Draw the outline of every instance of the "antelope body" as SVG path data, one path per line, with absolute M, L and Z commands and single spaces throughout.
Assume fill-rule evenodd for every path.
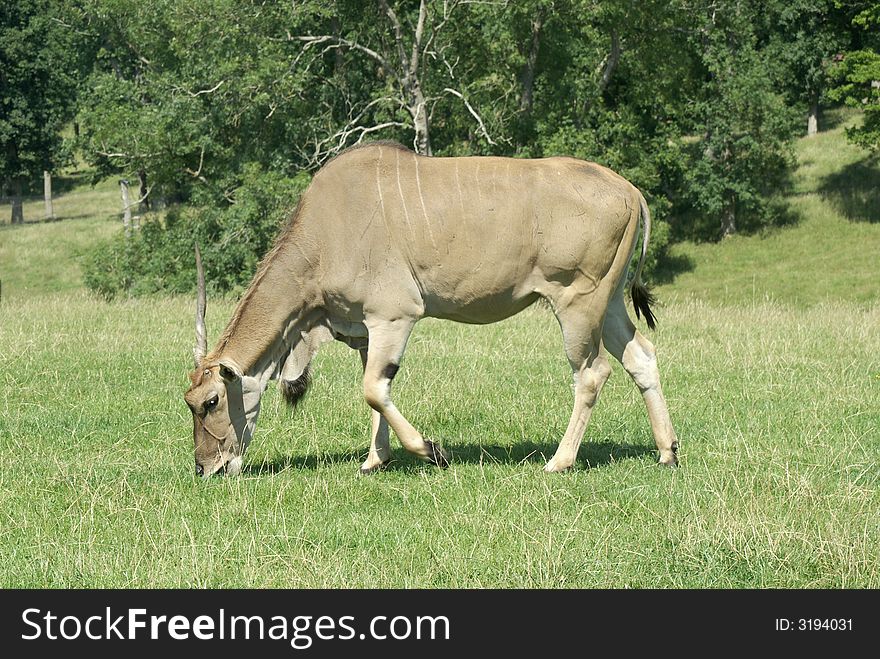
M 661 463 L 675 466 L 677 444 L 660 384 L 653 345 L 633 326 L 624 306 L 625 276 L 642 220 L 644 226 L 641 257 L 631 287 L 634 306 L 653 328 L 650 297 L 639 278 L 651 227 L 647 206 L 641 193 L 622 177 L 598 165 L 569 158 L 531 160 L 488 157 L 444 158 L 422 157 L 394 143 L 374 143 L 342 153 L 318 172 L 290 222 L 264 260 L 214 349 L 208 354 L 204 328 L 204 283 L 200 265 L 196 366 L 185 399 L 193 412 L 196 468 L 201 475 L 238 471 L 257 419 L 261 396 L 271 379 L 280 378 L 282 393 L 294 406 L 309 384 L 309 363 L 321 345 L 335 338 L 361 352 L 364 396 L 372 411 L 371 447 L 361 470 L 367 474 L 390 461 L 389 426 L 407 450 L 442 467 L 449 460 L 441 446 L 424 438 L 391 401 L 391 385 L 415 322 L 429 316 L 469 323 L 493 323 L 517 313 L 541 297 L 549 302 L 561 326 L 565 351 L 574 375 L 575 405 L 565 434 L 546 471 L 561 471 L 573 466 L 590 414 L 610 370 L 605 349 L 621 362 L 644 396 Z

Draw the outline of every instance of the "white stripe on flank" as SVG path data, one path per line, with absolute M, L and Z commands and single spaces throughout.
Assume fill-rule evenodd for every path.
M 431 224 L 428 218 L 420 183 L 419 168 L 419 155 L 413 154 L 415 169 L 417 188 L 423 212 L 425 225 L 432 245 L 436 250 L 437 246 L 433 234 L 431 227 Z
M 408 212 L 400 179 L 400 167 L 399 158 L 400 150 L 396 150 L 396 159 L 397 181 L 398 187 L 405 216 L 405 222 L 410 229 L 410 233 L 412 230 L 409 219 Z
M 382 149 L 381 145 L 378 149 L 378 157 L 376 161 L 376 176 L 377 190 L 379 198 L 380 206 L 383 218 L 383 222 L 387 228 L 387 219 L 383 196 L 381 191 L 380 174 L 380 165 L 382 157 Z
M 475 177 L 476 187 L 478 192 L 479 202 L 479 209 L 482 210 L 482 199 L 480 183 L 479 178 L 479 167 L 480 165 L 478 160 L 476 166 L 475 173 Z
M 462 219 L 465 220 L 465 209 L 463 201 L 463 196 L 459 176 L 459 164 L 456 158 L 454 171 L 455 173 L 455 179 L 461 206 L 462 215 Z

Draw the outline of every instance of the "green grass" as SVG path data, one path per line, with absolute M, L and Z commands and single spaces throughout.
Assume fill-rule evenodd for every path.
M 120 190 L 117 179 L 110 178 L 93 185 L 88 182 L 90 176 L 83 163 L 79 163 L 80 170 L 67 170 L 53 177 L 53 206 L 55 221 L 72 220 L 100 217 L 105 218 L 121 218 L 122 204 Z M 45 222 L 45 207 L 43 195 L 29 195 L 23 199 L 23 216 L 26 224 Z M 8 198 L 4 198 L 0 205 L 0 226 L 9 224 L 11 219 L 11 204 Z M 42 179 L 38 184 L 42 192 Z
M 427 321 L 418 326 L 396 385 L 398 405 L 431 437 L 441 438 L 454 456 L 446 472 L 416 463 L 397 450 L 398 461 L 390 471 L 365 479 L 355 475 L 367 448 L 368 414 L 359 392 L 359 359 L 345 347 L 332 345 L 317 357 L 314 388 L 304 407 L 291 416 L 270 388 L 244 477 L 203 482 L 193 477 L 191 422 L 181 398 L 189 365 L 191 303 L 185 300 L 128 302 L 106 306 L 81 295 L 3 305 L 0 388 L 0 492 L 4 553 L 1 586 L 131 586 L 744 587 L 880 587 L 880 481 L 877 464 L 880 379 L 880 309 L 862 310 L 849 303 L 816 307 L 809 315 L 770 303 L 730 310 L 698 303 L 674 303 L 657 335 L 669 402 L 682 442 L 682 468 L 675 472 L 657 467 L 641 398 L 619 368 L 609 382 L 592 420 L 576 472 L 548 477 L 540 470 L 566 427 L 571 397 L 555 319 L 537 307 L 505 323 L 482 328 Z M 231 307 L 213 306 L 212 337 Z
M 365 479 L 355 475 L 368 446 L 369 415 L 360 393 L 360 359 L 343 345 L 329 345 L 316 357 L 314 386 L 303 406 L 291 415 L 270 387 L 242 477 L 201 481 L 194 477 L 190 415 L 182 400 L 191 361 L 193 303 L 187 299 L 141 299 L 107 304 L 83 293 L 76 284 L 75 256 L 96 232 L 113 230 L 110 219 L 91 218 L 0 229 L 3 294 L 0 313 L 0 587 L 14 587 L 731 587 L 880 587 L 880 306 L 876 289 L 880 267 L 860 252 L 877 251 L 872 201 L 837 175 L 853 164 L 876 171 L 843 143 L 839 128 L 799 144 L 803 162 L 793 203 L 810 212 L 795 226 L 712 245 L 682 245 L 695 268 L 661 290 L 660 326 L 654 334 L 669 405 L 682 445 L 680 470 L 657 468 L 642 398 L 619 366 L 603 391 L 573 473 L 546 476 L 541 468 L 566 428 L 572 397 L 558 326 L 548 310 L 536 306 L 510 320 L 483 328 L 429 320 L 418 324 L 395 384 L 396 403 L 428 437 L 442 440 L 454 459 L 445 472 L 413 461 L 394 442 L 396 462 L 385 472 Z M 217 338 L 232 308 L 232 300 L 211 300 L 208 314 L 210 338 Z M 856 253 L 820 260 L 852 243 Z
M 766 231 L 758 235 L 729 237 L 719 244 L 680 243 L 671 248 L 672 260 L 684 266 L 684 271 L 670 284 L 657 289 L 663 300 L 695 299 L 737 304 L 750 303 L 767 299 L 798 306 L 811 305 L 822 301 L 843 299 L 872 304 L 880 297 L 880 286 L 878 260 L 880 253 L 880 162 L 865 151 L 846 142 L 843 130 L 860 118 L 845 111 L 830 113 L 836 127 L 814 137 L 799 140 L 796 145 L 799 166 L 794 176 L 792 192 L 787 200 L 796 225 Z
M 10 299 L 82 291 L 81 257 L 93 246 L 121 228 L 119 191 L 115 181 L 105 181 L 94 187 L 82 182 L 75 176 L 66 178 L 62 191 L 54 200 L 56 222 L 42 221 L 44 209 L 42 198 L 24 203 L 25 226 L 9 225 L 11 211 L 9 203 L 0 204 L 0 280 L 4 299 Z

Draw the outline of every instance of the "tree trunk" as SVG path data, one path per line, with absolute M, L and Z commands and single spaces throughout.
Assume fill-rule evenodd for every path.
M 601 76 L 599 83 L 599 95 L 603 94 L 611 80 L 620 60 L 621 54 L 621 47 L 619 37 L 617 31 L 612 28 L 611 35 L 611 50 L 602 67 Z
M 342 73 L 344 66 L 344 54 L 342 48 L 337 48 L 333 50 L 334 58 L 334 73 L 338 75 Z M 335 35 L 337 38 L 341 38 L 341 26 L 338 17 L 334 15 L 330 21 L 331 34 Z
M 597 88 L 597 98 L 600 98 L 604 93 L 612 78 L 621 58 L 621 46 L 619 36 L 616 30 L 612 28 L 611 33 L 611 48 L 608 54 L 597 67 L 596 72 L 599 76 Z M 586 116 L 590 110 L 591 102 L 588 97 L 580 105 L 580 113 L 575 117 L 576 127 L 581 128 L 581 116 Z
M 11 201 L 12 205 L 11 214 L 11 224 L 23 224 L 24 222 L 22 200 L 22 186 L 20 178 L 13 179 L 12 190 L 12 197 Z
M 736 218 L 736 199 L 735 195 L 731 193 L 728 197 L 723 209 L 721 219 L 721 238 L 723 239 L 733 235 L 736 231 L 736 226 L 735 222 Z
M 816 135 L 818 131 L 819 96 L 815 92 L 812 96 L 810 104 L 808 122 L 808 130 L 807 135 L 811 137 Z
M 121 196 L 123 205 L 123 221 L 125 236 L 128 239 L 131 235 L 131 211 L 130 206 L 129 183 L 127 179 L 120 179 Z
M 416 152 L 422 155 L 432 155 L 429 132 L 428 118 L 424 102 L 414 107 L 409 109 L 412 116 L 415 133 L 415 137 L 414 144 Z
M 531 113 L 533 105 L 533 98 L 534 84 L 536 73 L 536 67 L 540 46 L 541 31 L 543 26 L 544 14 L 542 9 L 533 20 L 532 25 L 531 44 L 524 68 L 520 77 L 522 89 L 522 94 L 520 102 L 520 112 L 526 115 Z
M 43 177 L 44 175 L 44 191 L 45 213 L 45 220 L 50 221 L 55 219 L 55 216 L 52 197 L 52 181 L 51 172 L 44 170 Z
M 417 153 L 428 156 L 432 155 L 430 142 L 429 129 L 429 122 L 425 99 L 420 86 L 418 79 L 406 86 L 410 88 L 408 110 L 412 118 L 415 135 L 414 145 Z

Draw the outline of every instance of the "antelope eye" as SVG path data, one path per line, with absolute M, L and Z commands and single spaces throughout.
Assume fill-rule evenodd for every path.
M 205 402 L 204 407 L 205 411 L 208 412 L 214 409 L 218 403 L 218 396 L 216 395 Z

